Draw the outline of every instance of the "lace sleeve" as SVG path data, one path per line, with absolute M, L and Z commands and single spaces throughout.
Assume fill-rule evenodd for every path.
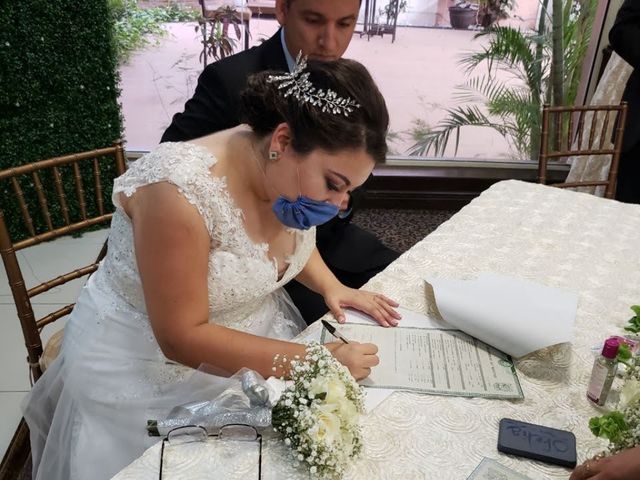
M 176 186 L 180 192 L 190 203 L 196 207 L 205 220 L 210 233 L 212 228 L 209 211 L 206 205 L 206 197 L 201 194 L 207 189 L 206 184 L 210 178 L 209 168 L 215 163 L 215 158 L 204 148 L 188 143 L 176 143 L 168 142 L 162 144 L 155 150 L 133 162 L 127 172 L 115 180 L 112 196 L 113 204 L 118 208 L 122 208 L 120 197 L 121 193 L 130 198 L 141 186 L 162 182 L 168 182 Z

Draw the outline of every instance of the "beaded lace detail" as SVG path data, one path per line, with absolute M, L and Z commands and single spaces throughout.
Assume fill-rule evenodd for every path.
M 154 151 L 142 157 L 132 164 L 129 170 L 114 182 L 113 201 L 117 208 L 113 218 L 108 253 L 103 266 L 100 280 L 132 307 L 145 314 L 144 319 L 148 322 L 136 260 L 131 223 L 118 200 L 120 192 L 130 197 L 142 186 L 160 182 L 168 182 L 176 186 L 179 191 L 199 212 L 211 237 L 208 283 L 209 297 L 209 321 L 244 331 L 253 331 L 256 323 L 266 321 L 259 315 L 253 316 L 267 299 L 268 295 L 295 277 L 303 268 L 315 245 L 315 229 L 292 231 L 296 238 L 294 252 L 287 258 L 288 268 L 279 280 L 277 262 L 268 257 L 268 243 L 255 244 L 249 237 L 245 229 L 242 211 L 235 205 L 227 190 L 225 178 L 212 176 L 210 169 L 216 162 L 215 157 L 203 147 L 187 143 L 163 143 Z M 270 321 L 284 321 L 280 315 Z

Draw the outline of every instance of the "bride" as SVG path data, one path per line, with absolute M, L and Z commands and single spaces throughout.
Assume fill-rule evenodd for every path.
M 203 364 L 231 374 L 246 366 L 265 376 L 288 374 L 284 371 L 272 371 L 274 355 L 305 356 L 305 346 L 290 341 L 305 325 L 282 286 L 294 278 L 322 295 L 337 320 L 344 321 L 342 307 L 354 307 L 371 315 L 383 326 L 397 326 L 396 303 L 382 295 L 351 289 L 338 282 L 315 249 L 315 226 L 335 216 L 347 192 L 365 182 L 376 163 L 385 160 L 388 117 L 385 102 L 365 67 L 351 60 L 307 63 L 302 59 L 292 74 L 259 73 L 251 77 L 242 98 L 244 125 L 187 143 L 167 143 L 136 161 L 126 173 L 115 181 L 112 199 L 116 207 L 110 232 L 108 255 L 84 287 L 67 324 L 61 354 L 38 381 L 22 406 L 31 434 L 34 479 L 55 480 L 109 478 L 143 453 L 156 439 L 146 437 L 146 419 L 165 417 L 172 407 L 190 401 L 211 399 L 216 387 L 214 378 L 194 371 Z M 326 348 L 359 379 L 366 377 L 378 362 L 376 345 L 331 343 Z

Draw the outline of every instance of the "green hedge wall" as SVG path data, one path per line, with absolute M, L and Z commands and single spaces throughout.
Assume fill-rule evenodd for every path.
M 122 119 L 117 99 L 119 95 L 117 65 L 112 34 L 112 20 L 106 0 L 1 0 L 0 5 L 0 169 L 67 154 L 109 146 L 122 135 Z M 22 237 L 19 212 L 11 200 L 13 194 L 8 185 L 0 185 L 0 205 L 9 224 L 10 233 L 15 237 Z M 72 209 L 77 206 L 70 177 L 63 172 L 65 187 L 69 187 L 68 200 Z M 29 204 L 35 205 L 37 201 L 29 183 L 23 186 Z M 109 198 L 113 182 L 105 182 L 104 186 L 106 205 L 111 205 Z M 113 170 L 102 166 L 104 178 L 113 178 Z M 58 208 L 52 195 L 49 202 L 54 211 Z M 49 179 L 43 179 L 45 186 L 53 188 Z M 83 172 L 89 186 L 91 174 Z

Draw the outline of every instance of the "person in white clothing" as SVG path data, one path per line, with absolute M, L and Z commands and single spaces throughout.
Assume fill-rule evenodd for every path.
M 397 303 L 380 294 L 348 288 L 339 282 L 324 263 L 315 246 L 315 226 L 335 216 L 346 194 L 366 180 L 377 162 L 385 160 L 388 117 L 385 102 L 367 70 L 356 61 L 306 62 L 302 58 L 293 73 L 261 72 L 252 76 L 242 96 L 244 124 L 185 143 L 165 143 L 137 161 L 114 183 L 113 200 L 115 206 L 106 258 L 84 287 L 66 327 L 61 354 L 38 381 L 22 407 L 31 433 L 34 479 L 61 480 L 109 478 L 143 453 L 156 439 L 147 437 L 146 420 L 165 417 L 175 405 L 214 398 L 217 387 L 215 377 L 195 371 L 204 364 L 230 375 L 245 367 L 271 376 L 274 356 L 304 356 L 306 346 L 290 341 L 305 325 L 282 286 L 294 278 L 322 295 L 337 321 L 344 321 L 343 307 L 353 307 L 371 315 L 384 327 L 398 325 Z M 359 379 L 366 377 L 379 361 L 375 344 L 329 343 L 326 348 Z

